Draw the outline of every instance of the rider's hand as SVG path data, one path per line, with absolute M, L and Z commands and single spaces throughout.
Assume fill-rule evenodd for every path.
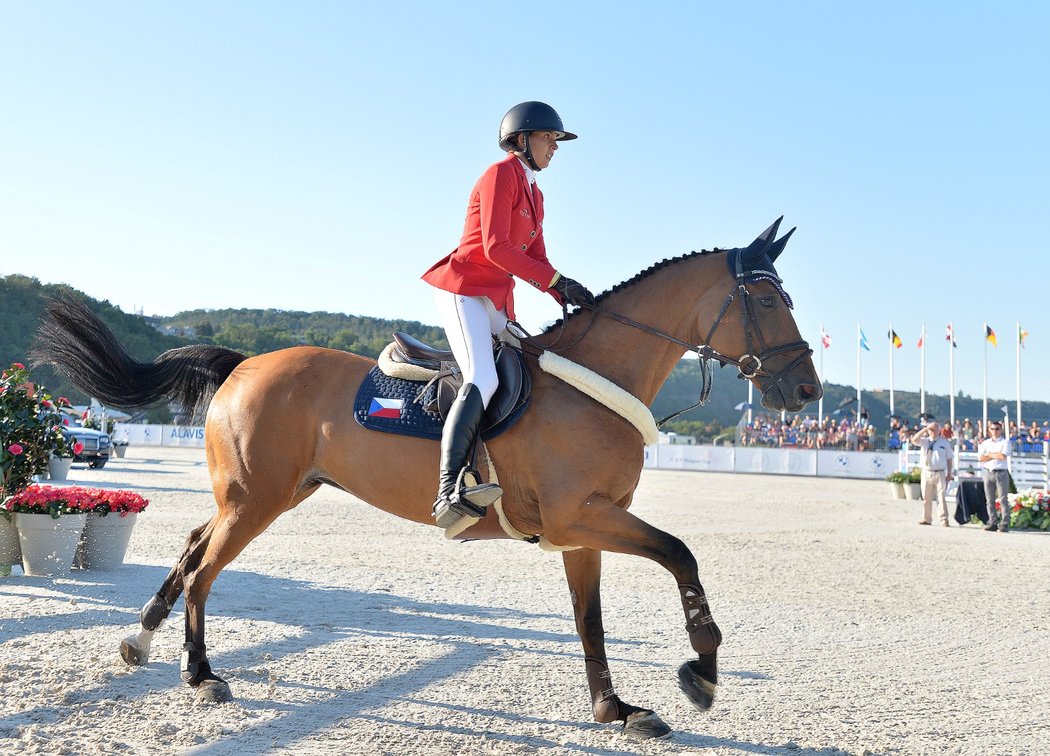
M 561 297 L 564 302 L 571 305 L 580 306 L 584 304 L 591 305 L 594 303 L 594 296 L 588 289 L 578 282 L 565 276 L 560 276 L 552 287 Z

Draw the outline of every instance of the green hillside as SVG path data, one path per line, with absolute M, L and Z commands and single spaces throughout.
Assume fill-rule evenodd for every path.
M 187 344 L 185 340 L 162 334 L 142 318 L 126 314 L 106 301 L 97 301 L 68 286 L 41 284 L 37 279 L 19 275 L 0 276 L 0 366 L 6 367 L 13 362 L 30 363 L 27 355 L 48 298 L 74 296 L 86 302 L 109 326 L 133 356 L 139 360 L 150 361 L 163 351 Z M 54 396 L 66 396 L 75 404 L 86 404 L 89 398 L 48 367 L 38 367 L 32 371 L 33 378 L 47 387 Z M 158 407 L 149 411 L 148 418 L 164 422 L 171 416 L 165 407 Z
M 394 331 L 402 331 L 433 345 L 448 348 L 443 329 L 413 321 L 383 319 L 337 313 L 287 311 L 272 309 L 224 309 L 220 310 L 192 310 L 168 317 L 150 318 L 158 329 L 197 343 L 214 343 L 251 355 L 299 345 L 310 345 L 349 351 L 375 358 L 389 342 Z
M 303 344 L 348 350 L 375 358 L 398 329 L 436 346 L 448 346 L 441 328 L 413 321 L 391 320 L 335 313 L 240 309 L 194 310 L 167 317 L 144 317 L 126 314 L 106 301 L 96 301 L 65 285 L 43 285 L 36 279 L 18 275 L 0 276 L 0 365 L 27 361 L 26 355 L 48 297 L 76 295 L 99 313 L 134 357 L 147 362 L 165 350 L 191 343 L 213 343 L 251 355 Z M 733 408 L 747 399 L 747 387 L 733 368 L 714 368 L 713 392 L 706 406 L 690 411 L 664 429 L 709 438 L 738 423 L 742 412 Z M 659 419 L 695 402 L 700 389 L 700 371 L 696 359 L 684 360 L 676 367 L 654 402 L 653 413 Z M 866 393 L 862 400 L 873 424 L 882 431 L 888 427 L 888 391 Z M 33 375 L 57 395 L 66 395 L 75 403 L 85 403 L 88 398 L 49 370 L 40 367 Z M 826 383 L 824 413 L 829 416 L 843 401 L 856 396 L 854 387 Z M 920 411 L 917 392 L 895 392 L 895 414 L 916 419 Z M 961 393 L 956 398 L 956 417 L 980 418 L 982 413 L 981 400 Z M 1024 402 L 1024 418 L 1041 421 L 1050 418 L 1050 403 Z M 927 395 L 927 410 L 941 420 L 948 417 L 948 396 Z M 997 413 L 1004 403 L 1014 408 L 1013 400 L 989 399 L 989 413 Z M 167 420 L 166 408 L 158 408 L 150 413 L 151 420 Z M 816 415 L 815 404 L 801 414 Z M 755 412 L 763 412 L 757 395 Z M 855 404 L 849 404 L 844 411 L 855 412 Z

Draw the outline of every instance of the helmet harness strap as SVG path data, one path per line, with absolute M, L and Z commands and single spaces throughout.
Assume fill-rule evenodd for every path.
M 535 171 L 540 171 L 541 169 L 537 164 L 533 157 L 531 149 L 531 142 L 530 138 L 531 132 L 523 131 L 518 133 L 524 135 L 524 139 L 525 145 L 524 144 L 523 154 L 530 167 Z

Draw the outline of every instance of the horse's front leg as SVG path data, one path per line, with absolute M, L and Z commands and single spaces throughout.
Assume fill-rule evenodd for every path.
M 643 739 L 665 737 L 672 731 L 654 712 L 624 703 L 615 693 L 606 655 L 600 597 L 601 553 L 590 549 L 579 549 L 563 553 L 563 560 L 571 597 L 577 630 L 584 649 L 586 672 L 591 697 L 594 720 L 603 723 L 623 721 L 624 733 L 632 737 Z
M 711 614 L 705 593 L 698 576 L 696 559 L 681 540 L 655 528 L 603 497 L 592 494 L 582 506 L 551 506 L 543 510 L 544 534 L 552 543 L 564 546 L 578 546 L 595 551 L 610 551 L 646 557 L 665 567 L 677 580 L 691 645 L 699 658 L 683 663 L 678 672 L 680 688 L 697 708 L 706 710 L 712 705 L 717 683 L 717 649 L 723 638 Z M 599 569 L 594 569 L 594 596 L 597 601 Z M 581 609 L 577 608 L 578 626 Z

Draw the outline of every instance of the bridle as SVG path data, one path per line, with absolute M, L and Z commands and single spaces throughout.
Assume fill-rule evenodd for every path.
M 658 427 L 691 410 L 704 405 L 709 397 L 712 384 L 710 361 L 715 359 L 723 366 L 729 363 L 738 369 L 738 379 L 748 380 L 757 379 L 758 388 L 764 394 L 782 381 L 787 374 L 812 355 L 813 351 L 805 340 L 770 347 L 763 336 L 747 284 L 762 280 L 772 282 L 788 306 L 792 306 L 790 299 L 780 285 L 780 280 L 774 272 L 743 267 L 739 250 L 730 250 L 730 267 L 736 271 L 736 281 L 730 288 L 703 343 L 694 345 L 653 327 L 596 304 L 583 304 L 579 306 L 594 313 L 582 334 L 569 345 L 557 350 L 553 348 L 564 334 L 568 306 L 563 304 L 562 333 L 545 349 L 556 352 L 564 352 L 576 345 L 589 331 L 599 316 L 603 316 L 675 344 L 696 354 L 700 365 L 702 384 L 697 402 L 670 415 L 657 422 Z M 745 335 L 746 352 L 738 358 L 733 358 L 718 351 L 710 345 L 715 333 L 735 299 L 740 302 L 742 323 Z M 770 374 L 763 365 L 769 357 L 801 349 L 797 356 L 775 374 Z M 513 324 L 534 347 L 540 347 L 517 323 Z

